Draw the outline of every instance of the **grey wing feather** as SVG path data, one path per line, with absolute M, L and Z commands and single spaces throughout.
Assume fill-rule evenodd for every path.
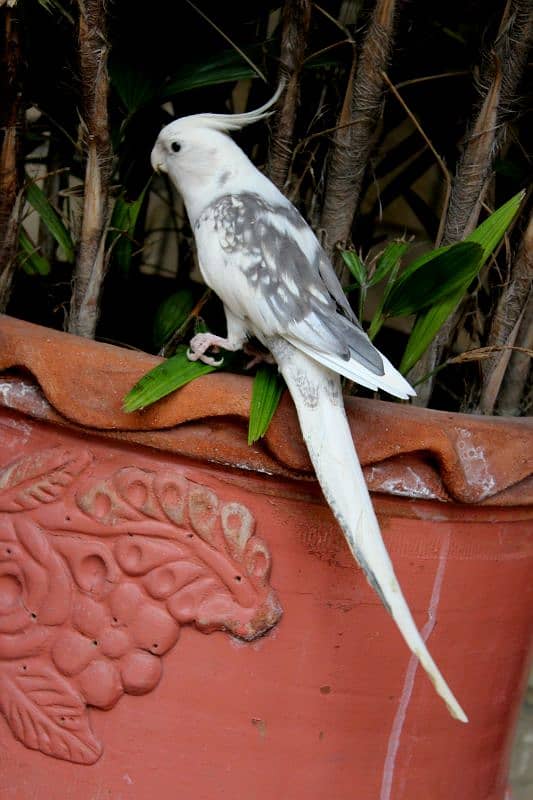
M 313 233 L 296 209 L 287 201 L 275 205 L 252 193 L 244 193 L 237 195 L 224 195 L 203 213 L 212 221 L 223 251 L 238 256 L 239 266 L 261 301 L 261 323 L 257 327 L 264 328 L 266 317 L 272 322 L 265 334 L 286 336 L 297 346 L 300 341 L 308 353 L 312 349 L 343 362 L 356 361 L 376 376 L 383 376 L 385 371 L 382 356 L 370 341 L 352 311 L 331 265 Z

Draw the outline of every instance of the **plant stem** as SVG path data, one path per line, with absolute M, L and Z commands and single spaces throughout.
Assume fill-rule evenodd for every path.
M 454 180 L 444 228 L 443 244 L 449 244 L 459 241 L 469 234 L 476 226 L 483 201 L 491 178 L 492 165 L 502 142 L 515 105 L 517 89 L 527 63 L 533 18 L 533 9 L 530 0 L 508 0 L 504 10 L 498 33 L 494 42 L 493 49 L 483 71 L 481 85 L 487 87 L 478 111 L 470 128 Z M 433 372 L 443 355 L 451 346 L 462 316 L 462 307 L 458 308 L 444 324 L 430 347 L 411 373 L 410 378 L 415 381 L 422 375 Z M 432 378 L 426 381 L 414 402 L 425 407 L 429 402 L 434 384 Z
M 285 82 L 285 88 L 275 120 L 275 125 L 270 148 L 269 167 L 269 177 L 282 190 L 285 184 L 292 158 L 294 131 L 299 93 L 300 75 L 304 61 L 311 16 L 311 0 L 286 0 L 283 6 L 279 80 Z
M 337 245 L 348 243 L 355 214 L 359 203 L 361 189 L 381 112 L 384 86 L 383 73 L 387 68 L 393 41 L 396 0 L 377 0 L 362 46 L 357 66 L 353 65 L 339 122 L 340 127 L 335 134 L 330 157 L 321 223 L 326 235 L 326 246 L 330 255 L 334 253 Z
M 104 0 L 78 0 L 79 12 L 80 72 L 84 110 L 83 120 L 87 155 L 81 235 L 68 323 L 68 332 L 94 339 L 99 313 L 99 304 L 106 267 L 105 240 L 109 217 L 109 187 L 112 170 L 112 155 L 107 108 L 109 85 L 107 66 L 109 47 L 106 37 L 106 13 Z
M 19 27 L 17 21 L 18 12 L 5 6 L 0 11 L 0 35 L 3 39 L 0 63 L 0 129 L 3 133 L 0 151 L 0 311 L 5 311 L 11 292 L 13 277 L 15 272 L 20 210 L 21 169 L 20 164 L 20 131 L 24 121 L 21 89 L 22 57 Z
M 506 345 L 513 345 L 518 342 L 518 338 L 527 322 L 528 312 L 532 302 L 531 289 L 533 274 L 533 213 L 530 218 L 511 268 L 511 274 L 501 294 L 493 315 L 487 344 L 491 346 Z M 514 354 L 510 351 L 503 351 L 498 355 L 484 362 L 482 366 L 482 380 L 479 409 L 482 413 L 492 414 L 498 401 L 498 396 L 501 390 L 500 402 L 508 409 L 511 396 L 515 397 L 518 405 L 521 390 L 524 384 L 523 379 L 517 387 L 518 377 L 515 368 L 513 378 L 508 374 L 511 360 L 515 363 L 515 367 L 524 361 L 523 355 Z

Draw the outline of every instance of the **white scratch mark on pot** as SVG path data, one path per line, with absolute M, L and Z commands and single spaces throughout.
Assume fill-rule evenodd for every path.
M 481 490 L 479 499 L 483 499 L 490 495 L 495 487 L 496 483 L 495 479 L 489 470 L 489 465 L 488 465 L 483 447 L 474 445 L 472 439 L 472 432 L 466 429 L 458 429 L 457 446 L 466 481 L 472 487 Z
M 391 730 L 383 771 L 382 783 L 379 800 L 390 800 L 392 789 L 397 756 L 399 750 L 401 737 L 414 685 L 417 670 L 419 663 L 418 659 L 415 655 L 411 655 L 405 676 L 403 688 L 398 707 Z M 422 640 L 426 642 L 434 629 L 447 560 L 450 547 L 450 536 L 448 533 L 443 539 L 439 552 L 438 561 L 428 612 L 427 620 L 421 631 Z
M 221 459 L 209 459 L 218 464 L 225 465 L 237 468 L 242 470 L 255 472 L 271 476 L 275 474 L 273 471 L 259 465 L 243 462 L 229 461 Z

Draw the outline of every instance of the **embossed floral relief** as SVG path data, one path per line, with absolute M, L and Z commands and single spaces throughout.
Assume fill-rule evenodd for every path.
M 282 613 L 269 582 L 270 554 L 264 542 L 254 534 L 255 521 L 249 510 L 238 502 L 222 502 L 211 489 L 188 480 L 181 472 L 123 467 L 102 478 L 89 451 L 55 448 L 22 458 L 0 471 L 0 708 L 14 735 L 26 746 L 76 763 L 91 764 L 99 758 L 103 748 L 91 730 L 87 706 L 110 710 L 123 694 L 145 694 L 155 687 L 161 678 L 161 657 L 177 643 L 181 626 L 193 623 L 201 632 L 223 630 L 248 641 L 271 629 Z

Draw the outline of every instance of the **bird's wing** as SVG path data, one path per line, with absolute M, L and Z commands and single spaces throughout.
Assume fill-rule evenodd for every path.
M 197 223 L 197 228 L 207 225 L 216 236 L 228 263 L 239 269 L 246 282 L 246 293 L 249 301 L 247 316 L 256 330 L 266 336 L 281 336 L 315 360 L 335 371 L 373 390 L 380 388 L 403 398 L 414 393 L 408 383 L 373 345 L 353 313 L 330 263 L 312 231 L 295 208 L 281 196 L 278 203 L 268 202 L 257 194 L 244 193 L 236 195 L 225 195 L 217 200 L 204 211 Z M 214 289 L 223 297 L 224 292 Z

